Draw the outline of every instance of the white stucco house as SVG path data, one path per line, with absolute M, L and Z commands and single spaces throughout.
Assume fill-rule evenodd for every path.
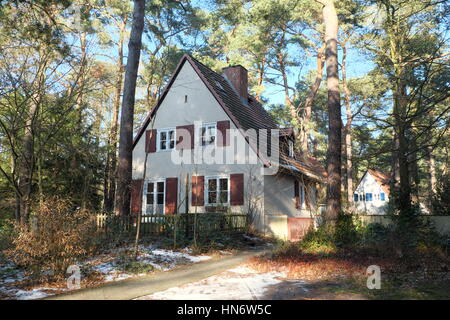
M 251 214 L 255 228 L 261 231 L 269 229 L 270 216 L 284 216 L 288 218 L 310 218 L 316 206 L 316 186 L 325 180 L 325 170 L 315 159 L 303 156 L 293 148 L 295 136 L 292 129 L 279 127 L 258 101 L 248 93 L 247 70 L 241 66 L 231 66 L 223 69 L 223 74 L 216 73 L 189 55 L 185 55 L 179 63 L 159 100 L 147 117 L 134 139 L 133 152 L 133 176 L 131 206 L 133 214 L 181 214 L 188 212 L 205 213 L 223 211 Z M 272 133 L 272 139 L 268 139 L 264 132 Z
M 369 169 L 364 174 L 355 190 L 353 200 L 357 213 L 365 214 L 380 215 L 386 214 L 387 205 L 389 200 L 390 188 L 389 184 L 390 182 L 390 176 L 379 171 Z

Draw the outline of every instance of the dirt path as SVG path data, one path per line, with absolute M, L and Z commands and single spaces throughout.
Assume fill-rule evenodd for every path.
M 247 265 L 242 265 L 235 268 L 229 269 L 219 274 L 194 282 L 174 287 L 138 298 L 140 300 L 258 300 L 262 299 L 267 300 L 309 300 L 313 299 L 326 300 L 355 300 L 368 299 L 364 296 L 359 294 L 349 293 L 334 293 L 327 289 L 340 287 L 336 284 L 319 282 L 315 283 L 308 282 L 300 279 L 287 279 L 286 273 L 282 271 L 261 273 L 256 271 Z
M 132 299 L 186 284 L 202 280 L 242 264 L 247 260 L 255 255 L 262 254 L 264 250 L 252 250 L 238 253 L 234 255 L 180 267 L 170 271 L 156 273 L 151 275 L 138 278 L 124 280 L 111 283 L 99 287 L 83 289 L 60 295 L 52 296 L 45 299 L 51 300 L 125 300 Z

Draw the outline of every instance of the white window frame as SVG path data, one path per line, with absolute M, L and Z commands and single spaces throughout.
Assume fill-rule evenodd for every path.
M 306 207 L 306 186 L 304 184 L 300 182 L 299 184 L 300 202 L 300 207 L 301 209 L 305 209 Z
M 176 147 L 177 138 L 176 133 L 176 128 L 165 128 L 161 129 L 157 129 L 157 151 L 160 152 L 169 152 L 175 149 Z M 166 137 L 169 138 L 170 134 L 169 136 L 170 131 L 173 131 L 174 133 L 174 147 L 172 148 L 170 148 L 170 139 L 167 139 L 166 142 L 166 149 L 161 149 L 161 133 L 164 132 L 166 133 Z
M 205 205 L 210 206 L 230 206 L 230 200 L 231 192 L 230 188 L 231 188 L 230 180 L 230 176 L 228 175 L 220 175 L 216 176 L 205 176 L 204 197 L 205 201 Z M 218 194 L 221 190 L 219 189 L 220 185 L 220 179 L 227 179 L 228 187 L 228 193 L 227 202 L 225 203 L 209 203 L 209 180 L 213 179 L 217 180 L 216 181 L 217 186 L 216 195 L 216 199 L 218 199 Z
M 203 147 L 213 146 L 217 146 L 217 124 L 216 122 L 212 122 L 210 123 L 202 123 L 202 124 L 199 128 L 199 137 L 198 144 L 199 146 L 205 148 Z M 214 140 L 214 144 L 209 144 L 203 145 L 202 142 L 202 129 L 206 127 L 207 129 L 210 127 L 214 127 L 214 133 L 215 131 Z
M 155 213 L 155 205 L 157 202 L 157 196 L 158 192 L 154 192 L 157 190 L 157 183 L 161 181 L 164 185 L 163 198 L 163 214 L 167 214 L 165 209 L 166 207 L 165 203 L 166 195 L 166 179 L 150 179 L 144 181 L 143 195 L 142 216 L 154 215 Z M 154 198 L 154 209 L 152 213 L 148 214 L 147 211 L 147 202 L 148 186 L 149 182 L 154 184 L 154 191 L 153 190 Z
M 289 139 L 288 142 L 288 156 L 293 158 L 294 156 L 294 143 L 293 141 Z

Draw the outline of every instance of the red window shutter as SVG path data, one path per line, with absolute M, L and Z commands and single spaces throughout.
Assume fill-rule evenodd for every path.
M 203 206 L 204 204 L 204 176 L 192 176 L 192 201 L 191 199 L 192 206 Z
M 177 202 L 178 182 L 178 178 L 167 178 L 166 181 L 166 190 L 165 209 L 165 213 L 168 214 L 175 214 L 177 211 Z
M 229 132 L 230 128 L 230 123 L 229 119 L 224 121 L 218 121 L 217 124 L 217 131 L 218 135 L 217 139 L 217 146 L 229 146 L 230 144 Z
M 300 204 L 299 191 L 299 183 L 296 179 L 294 182 L 294 190 L 295 204 L 295 208 L 298 209 L 300 208 Z
M 142 192 L 143 180 L 141 179 L 135 179 L 137 180 L 132 180 L 131 185 L 131 213 L 136 216 L 141 212 L 142 208 Z
M 230 196 L 231 204 L 232 206 L 236 205 L 243 205 L 244 203 L 244 175 L 242 174 L 231 174 L 230 177 L 230 190 L 231 192 Z
M 176 148 L 177 150 L 186 149 L 193 149 L 194 147 L 194 125 L 186 125 L 184 126 L 177 126 L 176 129 L 176 138 L 177 136 Z
M 146 132 L 145 149 L 146 153 L 151 153 L 156 152 L 156 144 L 157 130 L 155 129 L 151 129 L 153 130 L 147 130 Z

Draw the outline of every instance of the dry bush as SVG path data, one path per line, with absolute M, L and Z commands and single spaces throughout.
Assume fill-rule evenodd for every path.
M 18 265 L 25 268 L 33 273 L 33 275 L 40 275 L 44 272 L 50 271 L 50 275 L 57 277 L 64 276 L 68 266 L 75 263 L 80 259 L 92 253 L 94 249 L 95 237 L 95 225 L 92 218 L 93 214 L 86 210 L 74 209 L 70 201 L 64 200 L 57 198 L 53 198 L 46 201 L 34 210 L 31 219 L 30 226 L 16 225 L 16 236 L 13 240 L 13 248 L 6 251 L 6 255 Z

